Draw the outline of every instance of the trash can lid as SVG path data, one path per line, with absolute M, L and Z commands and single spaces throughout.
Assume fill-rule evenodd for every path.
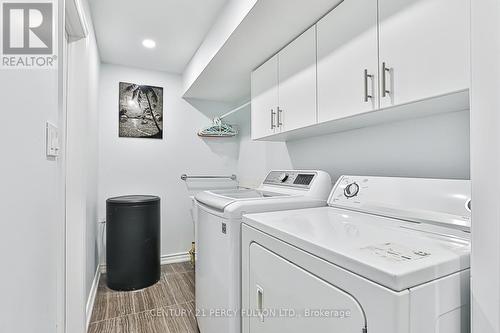
M 120 196 L 106 199 L 106 203 L 117 204 L 131 205 L 144 204 L 151 203 L 156 201 L 160 201 L 160 198 L 158 196 L 146 195 L 128 195 L 124 196 Z

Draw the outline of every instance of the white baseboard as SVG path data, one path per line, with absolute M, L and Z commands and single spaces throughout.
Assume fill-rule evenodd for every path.
M 86 330 L 87 332 L 89 326 L 95 301 L 98 288 L 98 286 L 101 274 L 101 268 L 97 267 L 96 271 L 91 288 L 87 302 L 86 307 Z
M 190 261 L 190 256 L 188 252 L 184 252 L 182 253 L 163 255 L 161 257 L 161 263 L 162 265 L 176 263 Z
M 183 253 L 178 253 L 172 254 L 162 255 L 160 259 L 161 265 L 176 263 L 190 261 L 190 254 L 187 252 L 181 252 Z M 106 264 L 101 264 L 100 267 L 100 273 L 102 274 L 106 273 Z

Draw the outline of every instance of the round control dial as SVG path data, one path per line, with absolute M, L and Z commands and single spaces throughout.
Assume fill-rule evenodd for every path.
M 281 173 L 278 178 L 280 180 L 278 181 L 284 182 L 289 178 L 289 174 L 285 172 L 283 173 Z
M 359 185 L 356 183 L 349 183 L 344 190 L 344 194 L 347 198 L 351 198 L 357 195 L 359 191 Z

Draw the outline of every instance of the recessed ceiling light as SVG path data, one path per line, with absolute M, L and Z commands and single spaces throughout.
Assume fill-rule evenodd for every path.
M 151 49 L 156 47 L 156 42 L 154 40 L 150 39 L 144 39 L 142 43 L 144 47 L 149 48 Z

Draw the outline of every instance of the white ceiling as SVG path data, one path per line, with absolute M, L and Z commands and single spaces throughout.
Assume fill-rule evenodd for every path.
M 227 0 L 90 0 L 91 9 L 101 58 L 102 62 L 176 73 L 182 73 L 191 58 L 200 45 Z M 147 49 L 142 46 L 142 41 L 148 37 L 156 41 L 156 49 Z

